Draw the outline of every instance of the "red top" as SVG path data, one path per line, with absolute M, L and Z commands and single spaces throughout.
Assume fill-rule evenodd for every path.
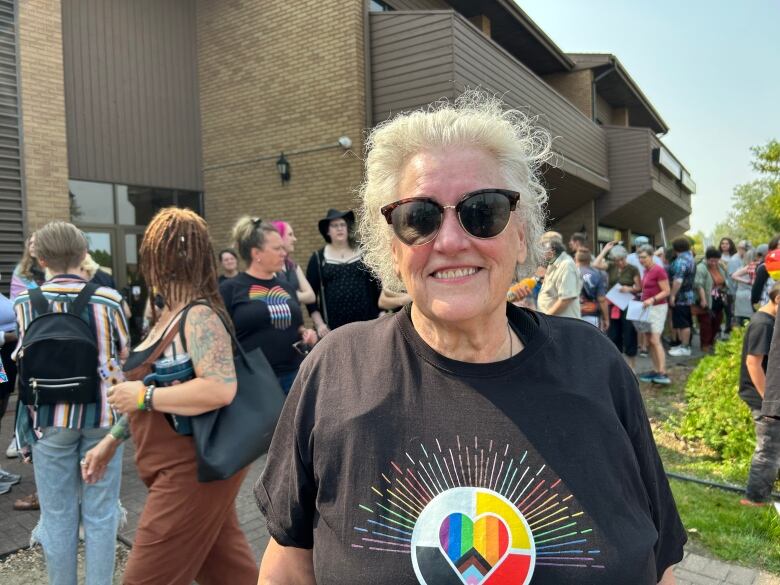
M 641 300 L 644 301 L 659 294 L 662 290 L 660 287 L 659 282 L 664 280 L 668 281 L 668 276 L 665 269 L 662 266 L 654 264 L 649 270 L 646 270 L 642 281 L 642 293 Z M 657 300 L 655 304 L 667 304 L 667 299 L 665 298 L 661 300 Z

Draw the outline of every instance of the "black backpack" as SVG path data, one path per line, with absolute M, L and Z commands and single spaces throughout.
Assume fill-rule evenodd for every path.
M 89 324 L 82 316 L 93 294 L 99 287 L 93 283 L 87 283 L 73 302 L 68 302 L 67 312 L 53 312 L 42 291 L 38 288 L 29 290 L 33 319 L 26 329 L 21 348 L 17 356 L 20 399 L 25 405 L 55 404 L 60 402 L 79 404 L 96 402 L 99 396 L 100 380 L 98 373 L 98 350 L 96 338 Z

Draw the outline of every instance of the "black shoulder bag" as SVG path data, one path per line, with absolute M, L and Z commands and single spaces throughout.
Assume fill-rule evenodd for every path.
M 204 301 L 196 301 L 186 308 L 180 322 L 180 333 L 186 352 L 185 320 L 190 309 L 198 304 L 210 307 L 220 318 L 231 337 L 238 355 L 234 355 L 237 384 L 237 392 L 232 402 L 224 407 L 192 417 L 191 421 L 198 462 L 198 481 L 203 482 L 227 479 L 267 452 L 286 397 L 273 370 L 260 348 L 245 352 L 223 317 Z

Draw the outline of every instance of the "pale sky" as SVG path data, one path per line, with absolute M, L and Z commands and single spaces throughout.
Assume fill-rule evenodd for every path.
M 563 51 L 609 53 L 616 55 L 671 129 L 662 140 L 689 171 L 698 188 L 693 198 L 692 230 L 708 233 L 714 224 L 727 216 L 734 186 L 757 177 L 750 167 L 750 146 L 763 144 L 773 138 L 780 140 L 780 3 L 776 0 L 747 0 L 743 2 L 727 2 L 723 0 L 656 0 L 652 2 L 629 0 L 514 0 Z

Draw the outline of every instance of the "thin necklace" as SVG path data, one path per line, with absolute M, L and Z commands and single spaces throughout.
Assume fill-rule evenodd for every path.
M 513 357 L 513 341 L 510 328 L 509 321 L 507 323 L 507 329 L 509 337 L 510 343 L 510 353 L 509 358 Z

